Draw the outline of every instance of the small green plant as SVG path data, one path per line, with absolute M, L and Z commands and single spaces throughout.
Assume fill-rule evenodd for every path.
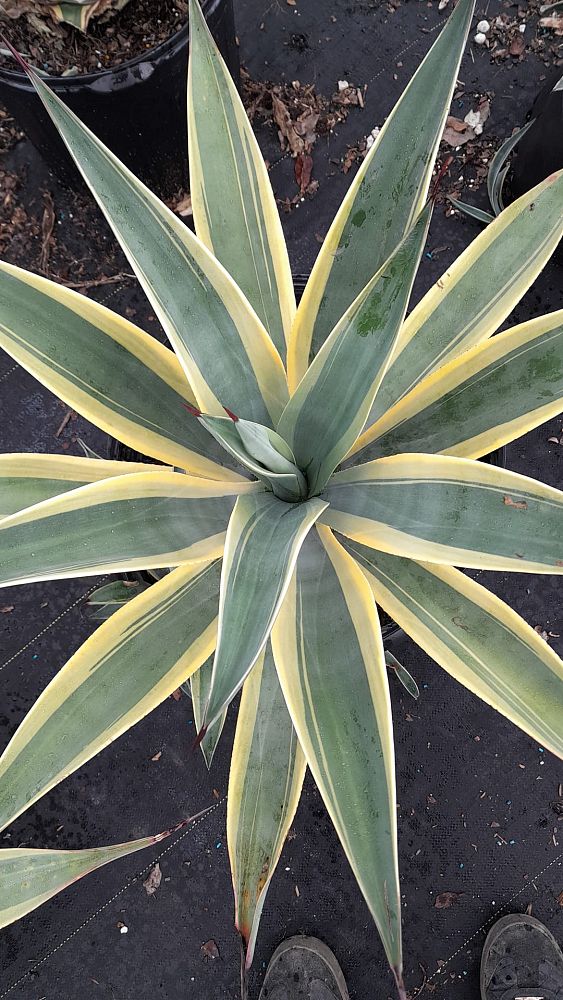
M 461 0 L 361 165 L 325 240 L 297 310 L 288 258 L 269 178 L 242 104 L 193 0 L 187 120 L 195 236 L 98 141 L 30 69 L 29 75 L 134 269 L 173 347 L 171 351 L 104 306 L 24 270 L 0 263 L 0 346 L 68 404 L 130 447 L 168 466 L 42 455 L 0 457 L 0 583 L 11 584 L 141 570 L 171 570 L 131 599 L 118 582 L 101 594 L 101 607 L 114 611 L 55 676 L 15 733 L 0 761 L 0 824 L 2 828 L 191 679 L 200 740 L 210 757 L 228 704 L 242 690 L 230 775 L 227 824 L 237 926 L 250 964 L 264 900 L 295 811 L 308 764 L 381 936 L 400 994 L 404 999 L 393 734 L 388 677 L 377 608 L 381 607 L 450 674 L 555 754 L 563 751 L 563 664 L 535 630 L 499 599 L 457 568 L 563 574 L 563 492 L 476 460 L 560 412 L 563 407 L 563 311 L 544 315 L 492 337 L 541 270 L 562 237 L 563 172 L 552 175 L 496 218 L 405 317 L 433 206 L 428 194 L 436 155 L 473 12 L 473 0 Z M 0 924 L 10 924 L 93 867 L 92 854 L 25 849 L 0 851 Z M 386 660 L 415 697 L 419 690 L 400 663 Z M 121 844 L 96 856 L 100 864 L 129 848 Z
M 64 22 L 86 32 L 91 18 L 107 18 L 124 7 L 130 0 L 64 0 L 58 3 L 53 0 L 3 0 L 0 4 L 0 11 L 5 17 L 13 19 L 23 16 L 27 17 L 40 33 L 49 33 L 49 24 Z

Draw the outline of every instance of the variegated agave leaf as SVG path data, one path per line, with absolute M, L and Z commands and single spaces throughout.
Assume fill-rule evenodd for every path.
M 475 460 L 563 411 L 563 311 L 535 318 L 494 336 L 552 254 L 563 232 L 563 171 L 553 175 L 499 214 L 407 315 L 410 295 L 434 204 L 429 192 L 434 162 L 473 14 L 473 0 L 460 0 L 359 169 L 327 236 L 297 310 L 274 193 L 244 109 L 197 4 L 191 0 L 188 120 L 195 236 L 86 128 L 30 69 L 32 82 L 117 237 L 172 344 L 166 349 L 119 315 L 40 276 L 0 262 L 0 347 L 77 411 L 157 465 L 43 455 L 0 456 L 0 583 L 11 584 L 110 573 L 118 576 L 91 597 L 90 609 L 103 623 L 47 686 L 0 758 L 0 822 L 3 827 L 182 686 L 191 693 L 203 753 L 210 764 L 229 704 L 242 688 L 229 784 L 228 835 L 237 924 L 250 965 L 263 909 L 309 766 L 376 925 L 403 1000 L 401 925 L 393 739 L 388 667 L 414 697 L 421 695 L 407 668 L 383 648 L 378 605 L 451 675 L 550 750 L 563 757 L 563 665 L 554 652 L 524 620 L 459 568 L 563 574 L 563 491 Z M 30 899 L 38 903 L 71 880 L 83 860 L 56 856 L 48 888 L 44 867 L 26 858 Z M 118 580 L 141 569 L 156 574 L 157 582 L 128 589 Z M 0 878 L 13 879 L 20 856 L 0 851 Z M 4 924 L 24 913 L 5 902 L 0 908 Z

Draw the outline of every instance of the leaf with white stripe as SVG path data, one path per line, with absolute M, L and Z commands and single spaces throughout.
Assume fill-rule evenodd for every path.
M 432 658 L 458 681 L 522 729 L 535 740 L 563 758 L 563 662 L 538 633 L 500 599 L 454 568 L 418 562 L 370 549 L 358 543 L 345 541 L 345 545 L 364 571 L 378 603 Z
M 389 961 L 400 985 L 401 981 L 401 909 L 398 872 L 393 730 L 385 657 L 375 602 L 361 570 L 327 528 L 320 527 L 309 534 L 299 556 L 295 573 L 272 633 L 272 644 L 280 683 L 305 756 L 363 894 L 375 920 Z
M 159 467 L 141 463 L 123 462 L 44 454 L 22 453 L 0 454 L 0 518 L 11 514 L 49 498 L 62 494 L 85 484 L 128 474 L 158 471 Z
M 316 497 L 300 503 L 285 503 L 268 492 L 239 497 L 229 523 L 224 551 L 219 614 L 219 630 L 209 697 L 202 732 L 218 718 L 239 689 L 255 663 L 267 640 L 287 588 L 299 550 L 312 525 L 327 506 L 325 501 Z
M 468 458 L 478 458 L 499 448 L 563 411 L 563 310 L 537 318 L 499 334 L 490 340 L 476 346 L 426 378 L 379 422 L 379 436 L 354 458 L 361 461 L 387 455 L 418 452 L 441 453 Z
M 159 843 L 188 824 L 188 820 L 171 829 L 156 835 L 121 844 L 98 848 L 78 850 L 49 850 L 26 848 L 0 849 L 0 928 L 15 922 L 82 878 L 104 865 Z
M 415 307 L 402 327 L 393 358 L 376 398 L 369 419 L 370 425 L 354 447 L 355 453 L 379 434 L 377 421 L 425 377 L 439 367 L 459 356 L 469 348 L 493 335 L 539 274 L 558 244 L 563 233 L 563 171 L 553 174 L 511 205 L 481 233 L 455 261 Z
M 287 400 L 287 384 L 282 361 L 262 323 L 234 281 L 200 240 L 86 128 L 34 71 L 27 67 L 28 76 L 106 217 L 131 264 L 185 370 L 199 405 L 204 411 L 221 415 L 223 405 L 249 419 L 268 424 L 276 422 Z
M 323 243 L 297 312 L 288 350 L 288 368 L 291 392 L 308 369 L 310 351 L 316 355 L 334 326 L 373 276 L 379 270 L 414 224 L 426 201 L 434 163 L 456 81 L 474 6 L 474 0 L 460 0 L 449 20 L 384 124 L 351 185 Z
M 382 551 L 427 561 L 470 568 L 558 574 L 563 574 L 563 492 L 521 475 L 464 458 L 418 454 L 407 454 L 378 459 L 336 474 L 322 496 L 330 504 L 320 520 L 347 536 Z
M 182 406 L 184 402 L 193 403 L 194 397 L 184 372 L 174 353 L 128 321 L 95 301 L 47 279 L 0 261 L 0 346 L 53 393 L 93 423 L 134 450 L 208 478 L 225 479 L 242 477 L 217 465 L 212 459 L 229 463 L 229 457 L 218 448 L 200 426 L 186 418 Z
M 262 154 L 237 89 L 210 33 L 198 3 L 194 0 L 190 4 L 190 52 L 188 78 L 188 132 L 191 200 L 197 235 L 214 254 L 236 281 L 268 331 L 281 357 L 285 356 L 286 343 L 295 311 L 295 298 L 288 256 L 278 210 Z
M 215 558 L 222 554 L 227 524 L 237 495 L 261 488 L 259 483 L 221 483 L 165 471 L 122 476 L 87 485 L 50 499 L 0 520 L 0 585 L 21 584 L 35 581 L 86 576 L 148 568 L 165 568 L 193 561 Z
M 338 323 L 311 364 L 284 411 L 279 424 L 279 431 L 292 449 L 298 465 L 306 475 L 310 492 L 314 494 L 322 490 L 331 474 L 353 444 L 364 425 L 390 360 L 397 335 L 403 320 L 425 241 L 432 212 L 432 203 L 428 202 L 412 229 Z
M 191 676 L 189 683 L 189 692 L 192 701 L 193 719 L 196 733 L 200 732 L 203 720 L 205 708 L 208 700 L 213 666 L 213 655 Z M 207 731 L 201 741 L 200 746 L 207 768 L 210 769 L 217 746 L 223 730 L 226 717 L 226 709 L 220 717 Z M 187 692 L 187 684 L 183 687 Z
M 244 943 L 246 969 L 251 965 L 262 912 L 267 893 L 298 805 L 306 769 L 306 762 L 290 718 L 276 673 L 270 642 L 243 685 L 231 762 L 227 803 L 227 835 L 235 901 L 235 923 Z
M 0 759 L 0 828 L 4 828 L 32 804 L 152 711 L 186 680 L 213 653 L 216 637 L 220 565 L 216 562 L 203 567 L 182 567 L 173 571 L 119 610 L 96 630 L 51 681 L 22 722 Z

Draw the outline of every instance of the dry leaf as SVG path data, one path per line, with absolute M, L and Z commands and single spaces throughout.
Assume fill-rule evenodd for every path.
M 300 190 L 301 195 L 305 193 L 311 180 L 311 176 L 313 165 L 313 160 L 311 155 L 299 153 L 295 160 L 295 178 Z
M 220 958 L 220 953 L 218 947 L 216 943 L 213 939 L 210 939 L 201 946 L 201 951 L 203 955 L 206 960 L 215 960 Z
M 143 882 L 143 886 L 146 892 L 149 896 L 154 894 L 160 886 L 162 878 L 162 873 L 158 862 L 150 871 L 145 881 Z
M 179 688 L 174 691 L 173 691 L 171 696 L 173 697 L 175 701 L 179 701 L 180 700 L 182 696 L 182 692 L 180 688 Z
M 519 32 L 512 40 L 509 47 L 508 51 L 511 56 L 515 57 L 519 57 L 523 55 L 525 50 L 525 41 L 524 36 Z
M 475 131 L 465 122 L 458 119 L 453 116 L 448 116 L 446 120 L 446 125 L 441 139 L 451 146 L 456 147 L 462 145 L 475 138 Z
M 0 613 L 4 614 L 11 613 L 14 609 L 15 605 L 5 605 L 1 607 L 0 608 Z
M 158 751 L 155 755 L 151 757 L 151 760 L 156 762 L 159 761 L 162 755 L 162 751 Z
M 562 908 L 563 906 L 563 890 L 562 893 L 561 891 L 557 897 L 556 896 L 557 901 Z
M 464 893 L 452 892 L 446 891 L 438 895 L 435 900 L 435 908 L 448 908 L 455 904 Z
M 545 28 L 555 31 L 556 35 L 560 36 L 563 35 L 563 15 L 559 14 L 554 14 L 549 16 L 540 18 L 539 25 Z

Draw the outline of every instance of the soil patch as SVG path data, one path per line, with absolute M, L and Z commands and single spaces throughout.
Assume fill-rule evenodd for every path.
M 14 46 L 35 66 L 47 73 L 55 76 L 96 72 L 118 66 L 124 62 L 149 51 L 172 36 L 187 19 L 187 4 L 182 0 L 160 0 L 157 5 L 150 0 L 132 0 L 119 12 L 112 12 L 97 19 L 92 17 L 86 34 L 70 25 L 55 22 L 47 15 L 40 19 L 34 14 L 24 13 L 17 17 L 10 16 L 6 11 L 31 7 L 23 0 L 3 0 L 0 26 Z M 14 70 L 13 59 L 0 54 L 0 65 Z

